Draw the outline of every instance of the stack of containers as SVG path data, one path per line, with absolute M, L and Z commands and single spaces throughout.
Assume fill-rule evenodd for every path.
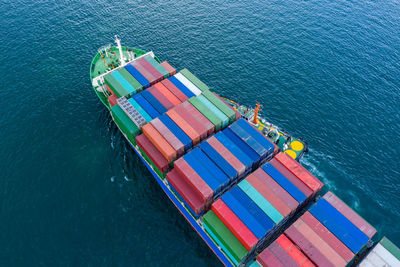
M 276 157 L 287 157 L 282 152 L 269 162 L 263 165 L 240 182 L 226 193 L 211 206 L 211 211 L 208 211 L 203 220 L 206 226 L 206 230 L 214 239 L 219 244 L 224 244 L 223 250 L 235 264 L 240 263 L 248 253 L 254 251 L 264 243 L 268 241 L 274 233 L 276 233 L 293 214 L 300 209 L 301 205 L 312 199 L 314 195 L 320 191 L 323 185 L 318 179 L 309 173 L 298 162 L 294 165 L 279 164 L 279 170 L 274 167 L 270 162 L 276 162 Z M 235 242 L 230 242 L 223 240 L 224 236 L 219 231 L 217 226 L 222 224 L 226 227 L 233 236 L 229 239 L 237 238 Z M 314 184 L 321 185 L 313 189 L 312 188 Z M 298 177 L 294 172 L 298 174 L 301 173 L 303 177 Z M 212 218 L 211 223 L 208 218 Z M 216 236 L 221 236 L 216 240 Z M 230 244 L 234 244 L 233 248 Z
M 360 267 L 370 267 L 391 266 L 400 266 L 400 249 L 388 239 L 384 236 L 381 241 L 377 244 L 359 264 Z
M 228 128 L 213 136 L 196 148 L 174 162 L 174 169 L 168 173 L 167 178 L 172 187 L 181 197 L 186 203 L 190 211 L 197 217 L 206 209 L 210 206 L 214 199 L 218 198 L 231 184 L 235 183 L 244 173 L 258 162 L 272 158 L 274 151 L 274 145 L 261 133 L 253 128 L 246 120 L 242 119 L 235 122 Z M 254 158 L 246 158 L 246 153 L 250 153 Z M 230 130 L 229 136 L 224 134 Z M 225 137 L 218 140 L 218 136 Z
M 159 64 L 162 66 L 169 72 L 169 76 L 172 76 L 176 74 L 176 72 L 175 68 L 174 68 L 167 62 L 165 61 Z
M 365 250 L 376 230 L 331 192 L 328 192 L 320 199 L 304 214 L 288 228 L 280 238 L 288 240 L 288 250 L 276 241 L 262 252 L 258 257 L 258 261 L 264 266 L 271 266 L 270 256 L 265 255 L 273 254 L 277 260 L 283 264 L 292 261 L 300 265 L 306 258 L 317 266 L 345 266 L 353 263 L 361 253 Z M 302 253 L 295 253 L 289 248 L 297 247 Z M 275 249 L 280 246 L 280 249 Z

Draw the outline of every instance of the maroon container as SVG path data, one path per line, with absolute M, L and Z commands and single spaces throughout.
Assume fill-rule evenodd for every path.
M 179 105 L 174 108 L 174 110 L 188 123 L 189 123 L 196 132 L 199 133 L 201 141 L 207 137 L 207 130 L 199 121 L 195 119 L 192 115 L 184 106 L 180 105 Z
M 167 97 L 162 94 L 155 86 L 151 86 L 148 90 L 164 107 L 168 110 L 174 107 L 173 103 L 170 102 Z
M 300 248 L 307 257 L 318 266 L 334 266 L 318 249 L 315 245 L 311 242 L 301 233 L 292 225 L 291 227 L 290 227 L 284 232 L 287 237 Z
M 157 79 L 145 68 L 135 60 L 130 64 L 137 69 L 150 83 L 151 85 L 155 84 Z
M 258 179 L 256 175 L 252 174 L 250 174 L 246 179 L 266 200 L 270 203 L 285 217 L 287 217 L 293 210 L 288 207 L 286 203 L 281 200 L 273 191 Z
M 179 157 L 184 154 L 185 149 L 183 144 L 158 118 L 156 118 L 149 122 L 153 125 L 153 126 L 166 140 L 176 151 L 177 152 L 177 156 Z
M 271 251 L 274 256 L 281 262 L 284 263 L 284 266 L 291 266 L 295 267 L 299 266 L 297 263 L 276 241 L 272 243 L 267 249 Z
M 341 200 L 331 192 L 329 191 L 322 197 L 325 199 L 341 213 L 358 228 L 366 235 L 370 238 L 372 238 L 375 234 L 377 232 L 375 228 L 374 228 L 354 211 L 349 207 Z
M 193 117 L 199 121 L 202 125 L 204 125 L 207 130 L 207 134 L 210 135 L 215 131 L 215 126 L 199 111 L 189 102 L 187 101 L 181 104 L 181 105 L 185 107 Z
M 282 174 L 291 182 L 301 191 L 305 194 L 308 199 L 313 193 L 313 191 L 306 185 L 300 180 L 291 172 L 284 166 L 278 161 L 276 159 L 272 159 L 269 163 L 272 165 Z
M 138 145 L 147 155 L 156 166 L 162 173 L 164 173 L 169 169 L 169 165 L 168 162 L 155 146 L 150 142 L 144 134 L 142 134 L 136 137 L 136 141 Z
M 284 267 L 284 266 L 274 254 L 267 248 L 266 248 L 258 255 L 257 260 L 263 267 Z
M 185 181 L 182 176 L 180 176 L 178 172 L 174 169 L 167 174 L 167 178 L 168 182 L 172 185 L 179 194 L 186 202 L 195 213 L 198 214 L 203 210 L 204 210 L 204 203 L 201 198 Z
M 260 168 L 257 169 L 257 170 L 252 173 L 266 186 L 272 190 L 276 196 L 280 198 L 289 208 L 292 211 L 296 210 L 299 204 L 290 194 L 277 183 L 276 183 L 274 179 L 270 177 L 267 173 Z
M 349 262 L 353 259 L 354 255 L 350 249 L 348 248 L 334 235 L 321 223 L 310 213 L 308 211 L 300 217 L 303 221 L 305 223 L 325 241 L 331 247 L 347 262 Z
M 143 57 L 140 58 L 136 61 L 140 64 L 147 70 L 156 78 L 156 82 L 160 82 L 164 78 L 162 74 L 152 65 Z
M 184 102 L 188 100 L 188 97 L 181 91 L 170 81 L 167 79 L 165 79 L 160 82 L 170 91 L 182 102 Z

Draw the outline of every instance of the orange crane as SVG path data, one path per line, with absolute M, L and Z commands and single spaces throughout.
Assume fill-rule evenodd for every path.
M 258 113 L 261 109 L 262 105 L 257 102 L 256 104 L 256 108 L 254 110 L 254 114 L 253 123 L 256 124 L 257 124 Z

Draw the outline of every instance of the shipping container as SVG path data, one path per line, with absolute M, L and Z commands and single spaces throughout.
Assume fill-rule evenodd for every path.
M 136 137 L 136 141 L 138 145 L 160 171 L 161 173 L 165 173 L 168 169 L 169 168 L 169 164 L 168 162 L 159 151 L 150 141 L 144 134 L 142 134 Z
M 235 236 L 248 251 L 255 247 L 258 241 L 258 240 L 255 236 L 247 227 L 220 198 L 217 201 L 212 204 L 211 209 L 224 224 Z
M 185 151 L 189 150 L 192 146 L 192 142 L 189 136 L 187 136 L 185 132 L 172 120 L 165 114 L 164 114 L 159 117 L 159 118 L 166 127 L 182 142 L 185 148 Z
M 202 103 L 220 119 L 222 123 L 222 126 L 220 127 L 224 128 L 228 126 L 230 122 L 228 117 L 223 113 L 212 103 L 206 98 L 202 95 L 197 96 L 197 98 L 201 103 Z
M 177 73 L 177 74 L 173 76 L 175 77 L 187 88 L 195 95 L 198 96 L 203 92 L 199 89 L 192 83 L 180 73 Z
M 185 108 L 188 112 L 189 113 L 206 128 L 207 132 L 207 135 L 210 135 L 215 132 L 215 127 L 213 123 L 209 120 L 196 108 L 188 101 L 181 103 L 181 106 Z
M 136 94 L 136 89 L 125 79 L 123 75 L 121 75 L 118 71 L 114 71 L 110 73 L 122 86 L 127 91 L 129 95 L 133 95 Z
M 148 90 L 144 90 L 141 94 L 158 112 L 160 114 L 162 114 L 166 112 L 167 110 L 167 108 L 160 103 L 161 102 L 156 99 Z
M 139 92 L 143 90 L 143 85 L 136 79 L 124 68 L 119 68 L 117 71 L 135 88 L 136 92 Z
M 400 260 L 400 248 L 399 248 L 388 239 L 385 237 L 383 237 L 381 241 L 379 243 L 395 257 L 399 260 Z
M 149 91 L 167 110 L 168 110 L 174 107 L 174 105 L 170 102 L 166 96 L 164 96 L 154 85 L 147 89 L 148 93 Z
M 377 232 L 375 228 L 374 228 L 362 218 L 348 206 L 341 200 L 331 192 L 329 191 L 322 197 L 325 199 L 341 213 L 358 228 L 366 235 L 370 238 L 372 238 L 375 234 Z
M 169 72 L 170 76 L 172 76 L 176 74 L 176 72 L 175 68 L 172 67 L 167 61 L 163 61 L 163 62 L 159 64 L 162 66 Z
M 199 89 L 204 92 L 205 91 L 209 90 L 209 87 L 194 75 L 188 70 L 186 68 L 180 71 L 180 73 L 184 76 Z
M 108 95 L 108 99 L 110 106 L 111 107 L 112 107 L 116 105 L 117 105 L 117 97 L 113 94 L 109 96 Z
M 369 253 L 361 262 L 359 266 L 361 267 L 368 266 L 368 263 L 373 265 L 374 266 L 400 266 L 400 259 L 395 256 L 399 256 L 400 250 L 392 243 L 388 240 L 386 239 L 384 242 L 380 241 Z M 382 245 L 386 245 L 389 241 L 391 244 L 388 249 Z M 396 250 L 398 251 L 393 251 Z
M 215 135 L 216 139 L 234 155 L 246 168 L 246 170 L 250 168 L 252 168 L 251 167 L 253 163 L 252 159 L 251 159 L 230 139 L 223 133 L 225 132 L 220 132 L 216 134 Z
M 189 98 L 190 98 L 196 95 L 191 91 L 183 84 L 174 76 L 167 78 L 167 80 L 168 80 L 174 84 L 177 88 Z
M 164 137 L 166 141 L 170 144 L 177 153 L 177 157 L 179 157 L 184 154 L 185 148 L 183 144 L 167 127 L 161 122 L 159 118 L 156 118 L 150 122 L 153 127 L 160 133 L 162 137 Z
M 188 100 L 189 98 L 177 87 L 169 80 L 168 79 L 164 79 L 164 80 L 160 82 L 172 93 L 182 102 L 184 102 Z
M 197 144 L 200 140 L 200 135 L 184 120 L 182 118 L 175 110 L 169 110 L 166 114 L 191 138 L 193 145 Z
M 148 88 L 150 86 L 150 82 L 133 66 L 129 64 L 127 65 L 125 65 L 124 68 L 140 83 L 143 87 L 144 88 Z
M 160 114 L 144 97 L 141 94 L 137 94 L 133 96 L 133 99 L 149 114 L 153 119 L 161 115 Z
M 267 248 L 268 249 L 265 249 L 258 255 L 257 260 L 263 267 L 285 267 L 282 262 L 280 262 L 278 258 Z
M 151 56 L 150 55 L 146 55 L 145 57 L 144 55 L 144 59 L 146 59 L 157 71 L 163 75 L 163 78 L 166 78 L 170 76 L 168 71 L 158 62 Z
M 226 100 L 225 100 L 220 96 L 214 92 L 211 92 L 216 96 L 230 108 L 235 114 L 236 120 L 240 120 L 238 119 L 242 118 L 242 115 L 230 105 L 227 102 L 226 104 Z
M 215 95 L 210 91 L 208 90 L 204 91 L 203 92 L 203 96 L 205 97 L 214 105 L 223 113 L 229 118 L 230 122 L 231 123 L 232 123 L 236 120 L 236 116 L 234 111 L 230 108 L 228 107 L 226 103 L 222 101 Z
M 239 149 L 251 159 L 251 167 L 256 166 L 260 159 L 259 155 L 244 141 L 240 138 L 234 133 L 233 133 L 231 129 L 227 128 L 223 130 L 224 135 L 228 137 Z
M 105 84 L 109 86 L 109 87 L 112 91 L 118 98 L 123 96 L 127 96 L 129 93 L 113 76 L 111 73 L 104 76 L 104 78 Z
M 104 84 L 107 90 L 111 95 L 115 95 L 116 96 L 115 92 L 105 83 L 106 84 Z M 118 98 L 117 96 L 116 98 Z
M 146 121 L 147 123 L 151 121 L 152 119 L 152 117 L 137 103 L 133 98 L 129 98 L 131 99 L 128 99 L 128 101 L 139 113 Z
M 157 78 L 152 74 L 143 66 L 140 64 L 139 64 L 137 60 L 135 60 L 129 65 L 132 65 L 135 69 L 139 71 L 142 76 L 143 76 L 149 81 L 150 85 L 152 85 L 157 82 Z
M 121 130 L 127 137 L 131 142 L 135 143 L 135 138 L 139 133 L 140 135 L 140 130 L 136 125 L 121 108 L 119 105 L 116 105 L 111 108 L 111 112 L 114 120 L 115 122 Z
M 153 86 L 156 88 L 171 102 L 174 106 L 176 106 L 182 103 L 173 93 L 166 88 L 161 82 L 157 83 Z
M 189 102 L 203 115 L 214 125 L 215 129 L 215 131 L 219 131 L 222 127 L 222 120 L 217 117 L 211 110 L 198 99 L 194 97 L 189 99 Z
M 280 235 L 275 242 L 279 244 L 295 261 L 299 266 L 306 267 L 311 267 L 315 266 L 295 245 L 292 241 L 291 241 L 284 235 Z
M 151 64 L 143 57 L 139 58 L 135 61 L 138 63 L 142 66 L 153 75 L 154 78 L 155 76 L 155 82 L 160 82 L 164 78 L 163 74 L 162 74 Z
M 204 125 L 199 122 L 188 109 L 186 109 L 184 105 L 179 105 L 174 108 L 174 110 L 190 125 L 191 125 L 194 130 L 200 135 L 200 139 L 202 140 L 206 138 L 207 136 L 207 130 Z
M 161 153 L 166 159 L 169 163 L 177 158 L 177 153 L 170 144 L 166 141 L 164 137 L 162 137 L 160 133 L 150 124 L 147 124 L 142 127 L 143 132 L 146 136 Z
M 279 261 L 283 263 L 285 267 L 286 266 L 294 267 L 298 267 L 301 265 L 298 265 L 294 259 L 276 242 L 273 242 L 268 248 L 268 249 L 275 257 L 279 259 Z

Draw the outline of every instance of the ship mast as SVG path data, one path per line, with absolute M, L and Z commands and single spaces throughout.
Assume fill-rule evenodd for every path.
M 263 106 L 257 102 L 256 105 L 256 107 L 254 111 L 253 123 L 256 124 L 257 124 L 257 122 L 258 112 L 260 111 L 260 107 Z
M 115 36 L 115 41 L 119 50 L 120 58 L 121 66 L 124 66 L 126 62 L 125 63 L 125 58 L 123 56 L 122 47 L 120 41 L 120 40 L 116 34 Z

